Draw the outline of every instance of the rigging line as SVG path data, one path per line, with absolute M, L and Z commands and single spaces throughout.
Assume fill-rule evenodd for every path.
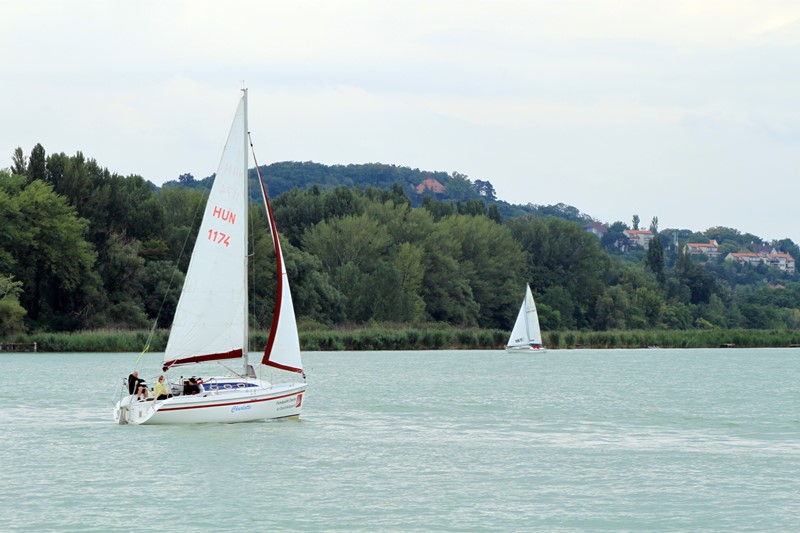
M 246 253 L 248 270 L 247 268 L 248 281 L 247 285 L 249 294 L 248 302 L 249 306 L 248 312 L 254 317 L 256 325 L 258 322 L 257 318 L 256 277 L 257 268 L 255 263 L 256 239 L 255 224 L 250 212 L 253 204 L 250 194 L 250 173 L 248 168 L 248 178 L 245 193 L 247 200 L 248 206 L 251 207 L 248 211 L 247 223 L 249 227 L 248 238 L 248 243 L 249 247 Z M 246 319 L 248 331 L 247 339 L 249 344 L 244 349 L 248 355 L 254 343 L 253 335 L 249 334 L 250 330 L 250 315 Z M 247 131 L 248 142 L 252 148 L 252 142 L 250 139 L 250 132 Z
M 142 357 L 149 349 L 157 327 L 159 319 L 165 305 L 166 299 L 173 287 L 175 277 L 176 273 L 179 269 L 179 264 L 186 250 L 188 241 L 192 233 L 191 229 L 195 226 L 201 207 L 206 205 L 210 192 L 210 188 L 196 204 L 191 223 L 185 237 L 178 257 L 175 262 L 168 284 L 163 296 L 157 313 L 147 339 L 143 350 L 136 362 L 136 365 Z
M 246 379 L 246 376 L 241 374 L 238 372 L 232 369 L 220 361 L 217 361 L 218 364 L 226 369 L 233 374 L 243 379 Z
M 248 141 L 252 154 L 259 185 L 261 187 L 262 195 L 266 195 L 266 184 L 265 184 L 259 167 L 255 151 L 251 133 L 249 130 L 247 134 Z M 267 225 L 272 233 L 272 227 L 269 223 L 270 215 L 265 205 L 264 209 L 268 220 Z M 280 284 L 281 280 L 280 272 L 276 271 L 276 283 Z M 271 330 L 268 335 L 268 344 L 272 332 Z M 255 302 L 253 302 L 254 314 L 255 316 Z M 273 310 L 273 319 L 274 321 L 274 316 L 277 310 Z M 255 234 L 254 230 L 250 232 Z M 250 230 L 253 230 L 252 226 Z M 277 249 L 275 253 L 277 254 Z

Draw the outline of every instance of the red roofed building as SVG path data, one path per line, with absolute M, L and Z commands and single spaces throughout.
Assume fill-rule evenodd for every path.
M 650 230 L 624 230 L 623 233 L 629 240 L 630 244 L 633 246 L 639 246 L 648 249 L 650 242 L 654 236 Z
M 741 253 L 729 253 L 724 259 L 728 261 L 736 261 L 740 263 L 747 263 L 755 266 L 762 263 L 789 273 L 795 273 L 795 263 L 794 259 L 791 255 L 783 253 L 764 253 L 745 252 Z
M 586 231 L 595 234 L 598 238 L 602 238 L 608 231 L 608 230 L 605 224 L 595 221 L 591 221 L 593 222 L 588 223 L 583 226 L 584 231 Z
M 446 187 L 437 180 L 430 178 L 425 180 L 419 185 L 415 189 L 418 194 L 421 194 L 427 190 L 429 190 L 434 193 L 441 193 L 445 191 Z
M 708 243 L 687 243 L 686 245 L 689 255 L 705 255 L 711 259 L 715 259 L 720 255 L 717 241 L 711 239 Z
M 790 254 L 784 253 L 773 253 L 767 255 L 768 263 L 771 266 L 779 269 L 788 273 L 795 273 L 795 263 L 794 259 Z

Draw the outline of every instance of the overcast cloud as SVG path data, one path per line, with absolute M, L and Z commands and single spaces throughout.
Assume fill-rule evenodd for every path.
M 797 214 L 800 195 L 800 3 L 793 1 L 649 1 L 645 0 L 545 1 L 239 1 L 112 1 L 0 0 L 4 24 L 0 37 L 0 167 L 10 167 L 13 150 L 19 145 L 27 155 L 37 142 L 48 152 L 80 152 L 120 175 L 138 174 L 158 184 L 188 172 L 201 179 L 215 170 L 243 82 L 250 90 L 250 124 L 260 164 L 289 160 L 339 164 L 376 162 L 458 173 L 493 183 L 499 198 L 512 203 L 570 204 L 604 222 L 625 221 L 637 213 L 645 226 L 657 215 L 660 229 L 680 227 L 700 231 L 720 224 L 769 239 L 790 238 L 800 244 Z

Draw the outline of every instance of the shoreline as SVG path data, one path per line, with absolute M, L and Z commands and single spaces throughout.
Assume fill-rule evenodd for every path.
M 774 330 L 715 329 L 711 330 L 642 330 L 620 331 L 568 331 L 546 332 L 542 335 L 547 350 L 592 349 L 604 349 L 735 348 L 764 348 L 773 347 L 800 348 L 800 331 Z M 301 351 L 465 350 L 503 350 L 509 333 L 501 330 L 427 326 L 413 327 L 391 326 L 300 331 Z M 163 329 L 154 332 L 151 339 L 149 331 L 105 330 L 19 334 L 0 340 L 0 353 L 39 352 L 139 352 L 143 351 L 164 352 L 169 330 Z M 251 335 L 251 351 L 259 351 L 266 344 L 268 332 L 255 330 Z

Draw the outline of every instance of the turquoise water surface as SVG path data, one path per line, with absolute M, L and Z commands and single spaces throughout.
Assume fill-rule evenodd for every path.
M 509 355 L 499 351 L 362 352 L 304 353 L 309 383 L 302 419 L 227 425 L 163 426 L 116 426 L 111 419 L 112 403 L 119 384 L 132 368 L 138 354 L 0 354 L 0 531 L 135 531 L 140 529 L 195 531 L 224 528 L 265 531 L 800 531 L 800 349 L 650 350 L 562 350 L 533 355 Z M 143 375 L 158 373 L 160 354 L 147 354 Z

